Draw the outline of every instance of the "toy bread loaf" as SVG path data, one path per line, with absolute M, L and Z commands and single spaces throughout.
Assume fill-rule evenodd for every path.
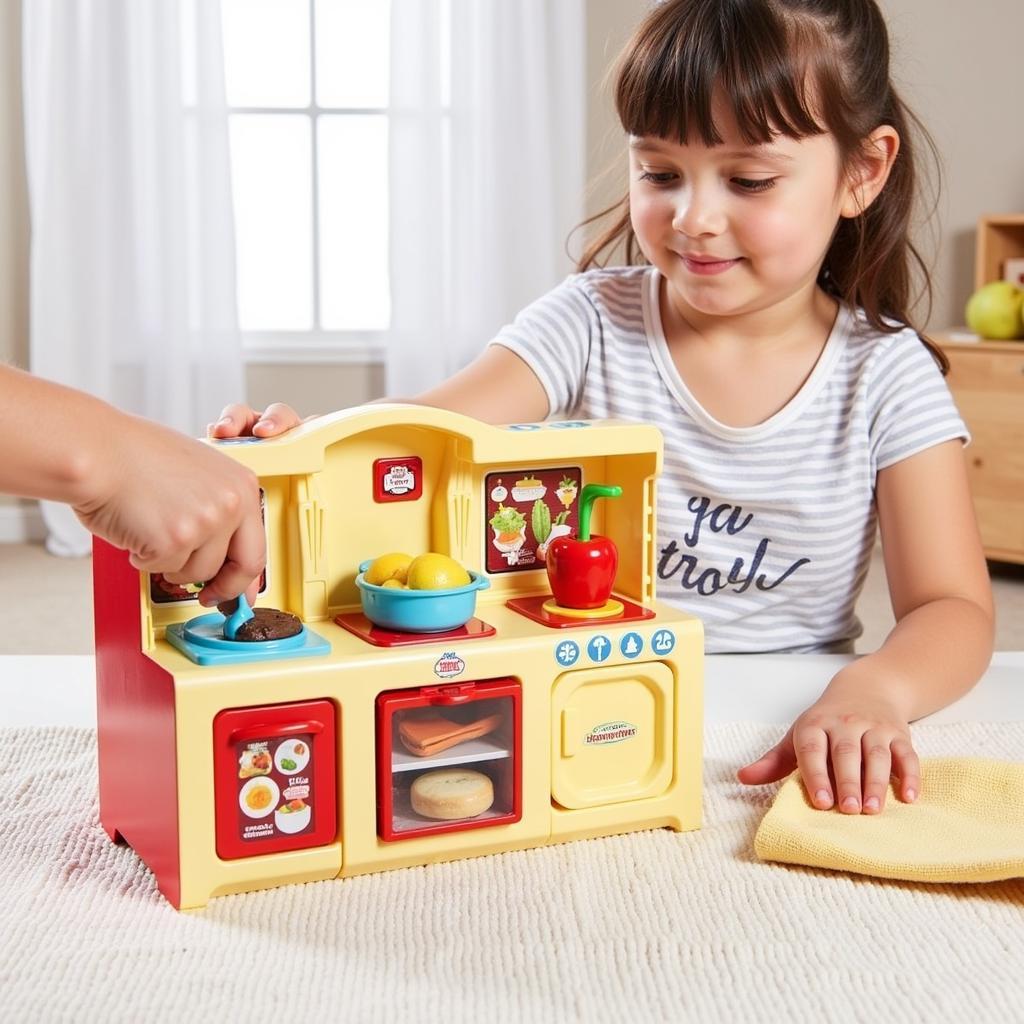
M 451 768 L 426 772 L 414 780 L 411 787 L 411 803 L 414 811 L 424 817 L 443 820 L 453 820 L 474 817 L 489 809 L 494 801 L 493 785 L 489 777 L 481 772 L 459 768 Z
M 469 723 L 457 723 L 436 712 L 432 711 L 417 717 L 406 716 L 398 725 L 399 739 L 409 752 L 417 756 L 427 756 L 442 751 L 465 741 L 487 735 L 492 732 L 502 723 L 502 713 L 496 713 Z

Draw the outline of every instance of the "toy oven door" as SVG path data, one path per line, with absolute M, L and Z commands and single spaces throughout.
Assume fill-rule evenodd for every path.
M 380 693 L 376 700 L 378 837 L 387 841 L 495 826 L 520 821 L 522 812 L 521 781 L 521 683 L 509 677 L 495 680 L 429 686 Z
M 217 854 L 225 860 L 325 845 L 335 840 L 337 821 L 336 788 L 335 705 L 327 699 L 266 706 L 230 709 L 216 715 L 213 725 Z

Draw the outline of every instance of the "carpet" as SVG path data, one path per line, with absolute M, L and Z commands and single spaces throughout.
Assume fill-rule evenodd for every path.
M 324 1020 L 408 1022 L 721 1021 L 1004 1021 L 1019 1018 L 1024 1001 L 1024 880 L 963 886 L 902 883 L 758 862 L 752 837 L 777 788 L 747 789 L 734 781 L 733 771 L 781 737 L 781 727 L 742 723 L 708 729 L 705 754 L 704 828 L 688 835 L 661 830 L 215 899 L 204 911 L 180 915 L 163 901 L 150 874 L 128 847 L 111 845 L 97 822 L 94 733 L 71 728 L 0 729 L 0 779 L 6 812 L 0 816 L 0 1005 L 6 1019 L 41 1021 Z M 1024 722 L 919 727 L 914 732 L 918 753 L 1024 760 Z

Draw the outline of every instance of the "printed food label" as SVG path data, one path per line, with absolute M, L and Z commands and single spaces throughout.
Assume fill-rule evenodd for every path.
M 541 470 L 509 470 L 487 474 L 484 482 L 486 569 L 491 574 L 544 568 L 548 545 L 558 536 L 574 536 L 578 530 L 578 497 L 583 486 L 580 467 L 560 467 Z
M 625 721 L 614 721 L 595 726 L 586 734 L 584 741 L 585 746 L 591 746 L 611 744 L 620 742 L 636 737 L 638 730 L 636 725 Z
M 423 481 L 422 459 L 418 456 L 409 455 L 395 458 L 383 458 L 375 460 L 373 464 L 373 486 L 374 500 L 379 503 L 386 502 L 416 500 L 422 495 Z
M 238 788 L 238 820 L 239 838 L 246 842 L 307 833 L 313 830 L 312 796 L 314 787 L 313 735 L 301 734 L 283 737 L 249 740 L 235 744 Z

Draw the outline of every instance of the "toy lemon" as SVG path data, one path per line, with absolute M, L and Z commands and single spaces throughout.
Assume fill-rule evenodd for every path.
M 469 574 L 458 562 L 446 555 L 430 552 L 414 558 L 409 566 L 406 581 L 410 589 L 427 590 L 451 589 L 468 585 L 471 581 Z
M 408 569 L 413 560 L 412 556 L 399 552 L 393 552 L 379 556 L 373 560 L 365 574 L 365 579 L 368 583 L 379 586 L 384 585 L 387 581 L 396 580 L 400 583 L 406 583 Z

